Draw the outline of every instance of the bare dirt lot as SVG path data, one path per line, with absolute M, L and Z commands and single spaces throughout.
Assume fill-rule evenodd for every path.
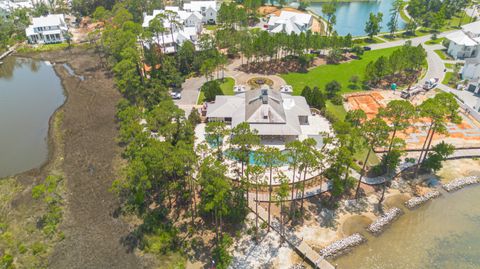
M 63 108 L 64 117 L 61 128 L 64 134 L 64 154 L 63 169 L 66 181 L 66 200 L 65 217 L 61 228 L 65 234 L 65 239 L 56 246 L 49 260 L 49 268 L 143 268 L 142 262 L 122 244 L 122 240 L 129 232 L 129 226 L 113 214 L 118 207 L 118 202 L 116 196 L 108 190 L 116 177 L 116 173 L 113 161 L 119 157 L 120 149 L 114 140 L 117 136 L 117 127 L 115 121 L 115 106 L 120 98 L 120 94 L 116 90 L 110 73 L 100 65 L 100 58 L 92 52 L 78 48 L 70 50 L 47 52 L 28 56 L 51 61 L 55 64 L 55 69 L 62 79 L 67 96 L 67 100 Z M 63 66 L 67 62 L 72 68 L 77 76 L 70 75 Z M 80 80 L 79 76 L 83 76 L 86 80 Z

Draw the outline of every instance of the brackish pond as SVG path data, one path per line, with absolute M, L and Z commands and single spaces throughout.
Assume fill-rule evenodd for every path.
M 338 265 L 338 269 L 348 269 L 352 268 L 361 269 L 411 269 L 424 268 L 447 269 L 456 268 L 469 269 L 480 268 L 480 186 L 472 186 L 451 194 L 447 194 L 430 202 L 423 206 L 402 216 L 387 231 L 377 238 L 369 237 L 368 243 L 357 248 L 350 254 L 332 262 Z
M 63 104 L 65 98 L 60 80 L 50 63 L 25 58 L 7 57 L 0 66 L 0 178 L 22 172 L 39 166 L 46 161 L 48 154 L 48 142 L 47 137 L 48 133 L 49 119 L 56 109 Z
M 336 23 L 334 26 L 334 30 L 336 30 L 339 35 L 345 35 L 350 34 L 354 36 L 362 36 L 366 35 L 364 30 L 366 22 L 368 21 L 369 15 L 372 11 L 375 15 L 379 12 L 383 12 L 382 32 L 388 32 L 387 24 L 390 19 L 390 12 L 394 0 L 380 0 L 376 1 L 343 2 L 337 3 L 336 18 Z M 312 3 L 309 9 L 318 15 L 323 16 L 322 9 L 322 3 Z M 398 24 L 399 29 L 404 29 L 405 23 L 400 16 Z

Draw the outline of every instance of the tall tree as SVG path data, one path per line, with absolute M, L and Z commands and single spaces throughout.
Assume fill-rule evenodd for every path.
M 317 167 L 317 163 L 318 159 L 315 153 L 316 149 L 316 145 L 317 143 L 315 139 L 311 138 L 308 138 L 302 141 L 302 146 L 300 156 L 300 171 L 303 172 L 303 180 L 301 184 L 300 183 L 302 190 L 300 211 L 303 212 L 304 207 L 305 193 L 305 184 L 307 177 L 307 173 L 313 171 Z
M 378 117 L 372 119 L 365 122 L 362 127 L 362 134 L 365 140 L 366 145 L 368 145 L 368 151 L 365 159 L 363 165 L 361 173 L 356 190 L 356 197 L 358 200 L 360 190 L 361 182 L 363 177 L 366 172 L 366 166 L 370 156 L 372 149 L 378 147 L 383 146 L 387 143 L 389 136 L 389 127 L 384 120 Z
M 327 35 L 330 35 L 333 29 L 333 25 L 334 25 L 336 20 L 335 16 L 337 0 L 333 0 L 329 2 L 322 5 L 322 12 L 327 18 L 327 27 L 328 27 L 327 31 L 328 31 Z
M 257 155 L 254 157 L 258 157 L 259 161 L 268 169 L 269 173 L 269 191 L 268 214 L 268 231 L 270 230 L 271 208 L 272 199 L 273 181 L 273 170 L 284 162 L 284 157 L 282 153 L 278 148 L 270 147 L 266 146 L 261 148 L 257 151 Z
M 415 173 L 415 177 L 418 172 L 418 168 L 428 155 L 433 138 L 436 133 L 444 134 L 448 134 L 447 123 L 460 123 L 462 119 L 458 112 L 459 106 L 453 94 L 442 92 L 433 97 L 426 100 L 419 106 L 420 112 L 420 116 L 427 118 L 429 120 L 427 136 L 422 148 Z
M 212 143 L 217 149 L 217 159 L 222 161 L 223 157 L 223 142 L 224 137 L 228 135 L 230 131 L 224 122 L 218 121 L 219 122 L 213 121 L 215 122 L 208 122 L 206 125 L 205 129 L 205 133 L 207 137 L 207 139 L 211 139 L 213 143 Z
M 265 178 L 265 167 L 261 165 L 252 165 L 247 168 L 245 173 L 247 174 L 251 181 L 255 186 L 255 196 L 254 200 L 255 204 L 255 224 L 256 230 L 255 228 L 256 241 L 258 238 L 258 232 L 259 228 L 258 223 L 258 200 L 259 188 L 266 185 Z
M 377 35 L 381 30 L 381 23 L 383 19 L 383 15 L 380 11 L 376 16 L 374 13 L 370 13 L 369 18 L 370 19 L 366 22 L 365 29 L 364 29 L 367 34 L 371 40 L 373 40 L 373 36 Z
M 199 170 L 201 190 L 200 194 L 201 196 L 201 206 L 204 211 L 208 213 L 212 213 L 215 225 L 216 237 L 216 243 L 219 244 L 222 233 L 222 217 L 226 215 L 229 210 L 228 203 L 228 199 L 230 199 L 230 195 L 231 187 L 229 181 L 225 175 L 227 171 L 226 166 L 216 159 L 209 157 L 207 157 L 203 162 Z

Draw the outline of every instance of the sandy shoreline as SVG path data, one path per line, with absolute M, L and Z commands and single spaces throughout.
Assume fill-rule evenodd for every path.
M 372 192 L 357 205 L 352 201 L 344 200 L 335 211 L 323 208 L 300 226 L 295 228 L 295 235 L 304 240 L 316 251 L 320 251 L 332 243 L 356 233 L 360 233 L 369 240 L 375 240 L 375 236 L 365 230 L 366 228 L 380 216 L 377 206 L 380 192 Z M 269 257 L 268 262 L 274 268 L 289 268 L 294 265 L 301 265 L 307 268 L 312 268 L 298 256 L 293 249 L 281 244 L 279 240 L 275 241 L 271 231 L 268 235 L 264 235 L 265 241 L 261 239 L 259 245 L 247 240 L 248 236 L 243 236 L 239 242 L 235 244 L 238 249 L 248 247 L 262 253 L 261 257 Z M 383 205 L 385 211 L 394 208 L 400 208 L 406 214 L 415 214 L 415 208 L 409 209 L 404 205 L 410 198 L 415 197 L 414 192 L 425 194 L 440 189 L 440 185 L 433 187 L 421 187 L 413 190 L 398 179 L 386 193 Z M 436 177 L 440 179 L 443 184 L 458 178 L 465 177 L 476 173 L 480 176 L 480 160 L 466 159 L 444 161 L 444 168 L 437 173 Z M 262 268 L 262 264 L 258 261 L 253 261 L 244 257 L 244 252 L 235 250 L 237 266 L 246 264 L 253 268 Z M 312 207 L 316 202 L 310 198 L 306 208 Z M 335 265 L 335 259 L 330 259 L 331 263 Z M 276 251 L 267 251 L 272 248 Z M 282 255 L 278 255 L 281 249 Z M 426 201 L 432 203 L 436 201 Z M 386 226 L 386 230 L 391 228 Z

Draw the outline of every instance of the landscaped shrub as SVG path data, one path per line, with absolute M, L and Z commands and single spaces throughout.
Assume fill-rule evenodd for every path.
M 331 100 L 331 102 L 335 105 L 342 105 L 343 101 L 343 97 L 340 95 L 338 94 L 334 96 Z
M 200 90 L 204 92 L 205 100 L 205 101 L 210 102 L 214 101 L 216 96 L 219 95 L 223 95 L 223 93 L 220 87 L 220 85 L 218 81 L 214 80 L 215 81 L 211 81 L 204 83 Z

